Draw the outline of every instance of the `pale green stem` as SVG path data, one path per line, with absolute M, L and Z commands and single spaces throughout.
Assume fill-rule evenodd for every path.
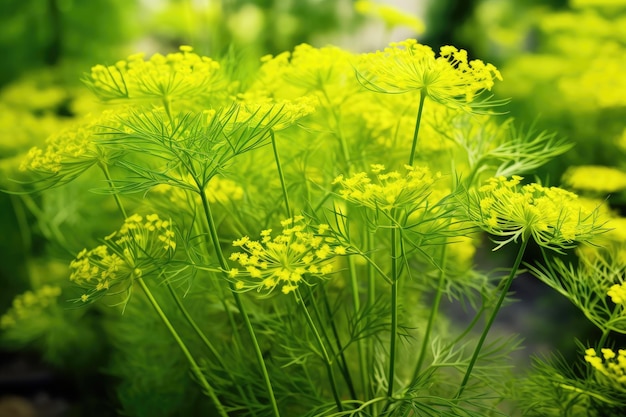
M 220 416 L 225 417 L 229 417 L 220 401 L 217 397 L 213 388 L 209 383 L 186 345 L 165 314 L 142 278 L 135 278 L 146 295 L 149 301 L 162 321 L 169 331 L 182 351 L 190 365 L 192 373 L 197 379 L 200 385 L 203 387 L 207 394 L 212 400 Z
M 378 393 L 374 388 L 376 383 L 374 365 L 375 367 L 374 341 L 371 337 L 367 339 L 367 360 L 369 364 L 368 383 L 365 393 L 367 399 Z M 376 270 L 372 262 L 367 262 L 367 275 L 368 285 L 367 304 L 369 308 L 373 308 L 376 302 Z M 368 230 L 366 225 L 365 227 L 366 241 L 366 249 L 369 254 L 373 252 L 374 233 Z M 378 404 L 372 402 L 371 407 L 372 415 L 378 415 Z M 366 325 L 370 324 L 370 320 L 369 316 Z
M 413 138 L 411 150 L 409 160 L 409 165 L 413 165 L 418 140 L 418 136 L 421 122 L 422 115 L 426 94 L 422 91 L 420 94 L 420 98 L 417 117 L 416 116 L 416 121 Z
M 288 218 L 292 216 L 286 185 L 282 168 L 277 148 L 274 131 L 270 131 L 270 134 L 273 151 L 278 173 L 281 185 L 285 207 L 287 214 Z
M 355 400 L 357 396 L 352 378 L 348 366 L 343 346 L 339 337 L 339 333 L 332 317 L 332 311 L 325 288 L 322 288 L 322 298 L 326 312 L 329 318 L 330 325 L 337 349 L 340 361 L 339 360 L 338 365 L 350 392 L 350 394 Z M 314 301 L 312 305 L 320 323 L 321 323 L 321 316 L 317 308 L 317 306 Z M 330 346 L 331 343 L 323 325 L 322 326 L 322 331 Z M 311 289 L 309 288 L 310 297 L 313 298 Z
M 299 289 L 296 289 L 297 299 L 296 301 L 301 305 L 304 312 L 307 323 L 312 331 L 319 346 L 328 375 L 330 386 L 338 411 L 343 411 L 342 403 L 339 396 L 338 389 L 332 366 L 332 361 L 328 353 L 318 330 L 317 329 L 300 293 Z
M 606 342 L 606 341 L 611 330 L 609 329 L 604 329 L 603 332 L 599 341 L 598 344 L 599 347 L 602 348 Z
M 506 279 L 503 286 L 502 291 L 493 311 L 489 317 L 487 322 L 472 356 L 465 374 L 455 398 L 459 398 L 463 392 L 469 379 L 474 366 L 477 360 L 488 333 L 505 299 L 511 285 L 516 275 L 523 258 L 524 253 L 528 243 L 528 239 L 524 239 L 521 244 L 516 258 L 510 273 Z
M 109 185 L 113 192 L 113 196 L 118 207 L 118 208 L 126 220 L 127 215 L 118 194 L 114 189 L 114 184 L 107 166 L 105 163 L 99 162 L 99 166 L 103 172 L 106 179 Z
M 399 280 L 397 268 L 397 229 L 393 224 L 391 227 L 391 276 L 392 280 L 391 293 L 391 320 L 389 358 L 388 388 L 387 395 L 391 399 L 393 393 L 395 374 L 396 347 L 398 323 L 398 284 Z
M 225 370 L 229 369 L 222 359 L 217 350 L 199 327 L 182 302 L 169 281 L 167 281 L 167 287 L 181 312 L 189 324 L 194 330 L 203 343 L 211 352 L 214 356 L 221 367 Z M 248 398 L 242 389 L 242 385 L 233 379 L 229 372 L 231 379 L 242 398 Z M 253 410 L 250 411 L 255 415 L 256 415 Z
M 335 123 L 335 128 L 337 131 L 336 135 L 340 143 L 341 148 L 344 158 L 345 166 L 348 171 L 350 171 L 351 163 L 351 158 L 348 146 L 344 136 L 341 130 L 341 125 L 339 121 L 339 117 L 335 111 L 333 107 L 332 102 L 325 89 L 322 86 L 320 89 L 325 98 L 327 102 Z
M 278 417 L 280 415 L 272 386 L 263 355 L 261 350 L 255 333 L 242 300 L 233 283 L 228 280 L 230 289 L 243 320 L 251 340 L 257 361 L 265 383 L 270 403 L 274 416 Z M 216 226 L 204 190 L 201 190 L 200 195 L 208 225 L 211 238 L 217 258 L 224 275 L 226 276 L 229 270 L 229 266 L 223 253 L 220 244 Z
M 435 295 L 429 316 L 420 352 L 413 375 L 413 380 L 415 380 L 419 374 L 425 358 L 427 347 L 429 343 L 432 330 L 436 316 L 438 312 L 444 288 L 445 280 L 445 272 L 446 250 L 447 246 L 444 242 L 442 249 L 442 262 L 439 273 L 439 277 L 437 289 Z
M 352 291 L 354 313 L 357 318 L 360 311 L 360 295 L 358 279 L 356 272 L 356 268 L 353 256 L 348 256 L 348 266 Z M 362 392 L 366 399 L 368 395 L 368 384 L 366 374 L 367 363 L 366 360 L 364 342 L 362 338 L 357 339 L 357 350 L 359 358 L 359 363 L 362 391 Z M 361 330 L 361 323 L 359 320 L 356 325 L 358 326 L 355 330 L 358 334 Z

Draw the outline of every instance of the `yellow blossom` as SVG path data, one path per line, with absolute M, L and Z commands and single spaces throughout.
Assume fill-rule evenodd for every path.
M 76 257 L 70 264 L 70 280 L 87 291 L 79 298 L 83 302 L 92 301 L 114 289 L 129 290 L 133 280 L 145 274 L 144 270 L 151 271 L 158 267 L 158 260 L 163 259 L 168 259 L 176 249 L 176 241 L 171 222 L 167 220 L 162 220 L 156 213 L 145 216 L 134 214 L 127 218 L 119 230 L 111 234 L 104 239 L 104 243 L 90 250 L 85 249 L 78 253 Z
M 229 278 L 234 278 L 233 271 L 236 271 L 237 281 L 235 285 L 237 290 L 245 291 L 252 290 L 272 292 L 276 286 L 280 286 L 283 293 L 287 294 L 297 289 L 298 285 L 310 276 L 316 276 L 321 277 L 332 272 L 332 261 L 334 256 L 346 254 L 346 248 L 342 247 L 336 239 L 326 235 L 319 235 L 321 229 L 325 234 L 328 230 L 328 225 L 319 225 L 315 227 L 308 224 L 302 216 L 297 216 L 282 221 L 283 230 L 281 234 L 272 237 L 269 229 L 261 232 L 262 241 L 251 240 L 247 236 L 233 241 L 233 246 L 240 248 L 244 251 L 232 253 L 229 259 L 246 268 L 243 272 L 234 268 L 229 271 Z
M 97 96 L 103 100 L 155 98 L 168 100 L 182 98 L 186 98 L 203 95 L 207 96 L 213 93 L 222 86 L 223 80 L 220 74 L 220 65 L 210 58 L 195 54 L 190 46 L 181 46 L 179 52 L 163 55 L 156 53 L 146 61 L 143 54 L 134 54 L 114 65 L 97 65 L 92 68 L 90 73 L 85 79 L 86 84 L 92 89 Z
M 569 168 L 563 176 L 563 183 L 575 189 L 586 191 L 593 191 L 603 193 L 609 193 L 619 191 L 626 189 L 626 173 L 618 169 L 604 166 L 579 166 Z
M 420 44 L 415 40 L 409 39 L 403 42 L 393 43 L 382 51 L 362 55 L 357 70 L 364 86 L 375 91 L 387 93 L 402 93 L 412 91 L 419 91 L 434 101 L 454 108 L 471 109 L 472 103 L 478 94 L 493 87 L 495 79 L 501 79 L 501 75 L 493 65 L 477 60 L 468 61 L 467 51 L 450 46 L 442 46 L 438 57 L 430 47 Z
M 513 176 L 510 180 L 504 177 L 492 178 L 474 194 L 468 208 L 469 218 L 489 233 L 504 238 L 499 244 L 496 249 L 511 241 L 515 241 L 520 237 L 524 240 L 532 237 L 539 245 L 556 250 L 572 246 L 575 241 L 585 241 L 604 231 L 598 221 L 597 210 L 590 210 L 578 199 L 577 195 L 557 187 L 544 187 L 535 183 L 520 185 L 521 177 Z

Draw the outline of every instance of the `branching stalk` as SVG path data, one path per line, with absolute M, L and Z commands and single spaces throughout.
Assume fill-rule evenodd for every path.
M 292 216 L 292 212 L 290 206 L 289 199 L 284 176 L 277 148 L 274 131 L 272 129 L 270 132 L 271 141 L 275 160 L 280 181 L 286 210 L 288 218 Z
M 273 389 L 267 369 L 264 358 L 249 317 L 239 293 L 234 289 L 234 284 L 229 281 L 230 289 L 243 320 L 252 342 L 253 347 L 258 364 L 263 377 L 273 414 L 276 417 L 280 416 Z M 209 203 L 203 189 L 200 195 L 211 238 L 217 258 L 224 275 L 226 275 L 229 268 L 225 257 L 222 251 L 220 244 L 216 226 L 212 215 Z
M 425 92 L 421 92 L 418 110 L 414 132 L 411 150 L 409 160 L 409 165 L 413 165 L 418 140 L 418 136 L 420 127 L 423 109 L 426 96 Z
M 157 314 L 171 334 L 179 346 L 190 365 L 193 374 L 197 379 L 199 383 L 204 389 L 213 402 L 218 412 L 221 417 L 229 417 L 220 401 L 216 395 L 214 389 L 209 383 L 199 367 L 193 356 L 180 336 L 165 314 L 142 278 L 136 278 L 136 282 L 138 282 Z
M 330 357 L 319 332 L 309 312 L 299 291 L 300 290 L 296 290 L 297 298 L 297 302 L 302 305 L 303 311 L 308 324 L 315 337 L 321 352 L 323 360 L 327 370 L 330 386 L 338 411 L 343 411 L 343 409 L 338 390 L 336 379 L 332 367 L 332 361 Z
M 524 253 L 528 243 L 528 239 L 524 239 L 521 244 L 516 258 L 510 273 L 506 279 L 503 286 L 502 291 L 493 311 L 489 317 L 487 322 L 472 356 L 465 374 L 455 398 L 459 398 L 463 392 L 466 386 L 474 366 L 477 360 L 488 333 L 499 311 L 522 261 Z

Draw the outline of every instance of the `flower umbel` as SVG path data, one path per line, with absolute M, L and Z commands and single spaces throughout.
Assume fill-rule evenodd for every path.
M 495 79 L 502 79 L 499 71 L 491 64 L 486 64 L 480 60 L 468 60 L 467 51 L 450 46 L 442 46 L 438 58 L 430 47 L 420 44 L 415 39 L 409 39 L 402 42 L 392 43 L 382 51 L 363 55 L 357 73 L 366 87 L 378 92 L 391 93 L 402 93 L 412 91 L 419 91 L 434 101 L 451 107 L 471 109 L 471 103 L 482 91 L 492 89 Z
M 272 237 L 270 228 L 261 232 L 260 241 L 250 239 L 246 236 L 233 242 L 233 246 L 241 248 L 243 252 L 234 252 L 229 259 L 236 262 L 245 269 L 232 268 L 228 273 L 229 277 L 234 280 L 236 289 L 243 291 L 254 290 L 272 292 L 279 285 L 284 294 L 295 291 L 302 282 L 309 284 L 306 278 L 311 276 L 322 277 L 329 274 L 333 271 L 333 261 L 335 256 L 346 254 L 346 249 L 333 237 L 327 233 L 329 229 L 328 225 L 323 224 L 316 227 L 308 224 L 301 215 L 281 222 L 284 230 L 278 236 Z
M 168 259 L 176 248 L 175 236 L 170 221 L 160 219 L 157 214 L 149 214 L 144 218 L 137 213 L 128 218 L 119 230 L 106 237 L 103 244 L 91 250 L 83 249 L 70 264 L 71 274 L 69 279 L 84 288 L 86 292 L 79 298 L 83 302 L 87 302 L 104 295 L 110 290 L 119 289 L 114 294 L 125 291 L 129 293 L 134 279 L 143 276 L 159 267 L 157 261 L 163 258 Z
M 585 361 L 591 364 L 595 370 L 606 378 L 615 385 L 619 386 L 623 389 L 626 389 L 626 349 L 620 349 L 616 352 L 611 349 L 606 348 L 602 348 L 601 351 L 602 356 L 600 358 L 594 348 L 590 348 L 585 351 Z
M 101 100 L 150 98 L 168 99 L 181 98 L 208 94 L 214 92 L 221 80 L 219 75 L 220 64 L 210 58 L 201 56 L 192 52 L 192 48 L 188 46 L 180 46 L 180 52 L 163 55 L 157 53 L 145 61 L 143 54 L 135 54 L 111 66 L 95 65 L 84 81 Z
M 577 195 L 557 187 L 544 187 L 535 183 L 520 186 L 521 177 L 515 175 L 509 179 L 504 177 L 492 178 L 476 192 L 472 195 L 468 213 L 471 220 L 488 233 L 504 238 L 494 250 L 498 249 L 506 244 L 519 238 L 526 240 L 531 237 L 541 246 L 558 251 L 562 248 L 572 247 L 575 241 L 587 241 L 604 230 L 598 220 L 597 210 L 590 211 L 579 199 Z
M 22 326 L 21 321 L 40 315 L 43 310 L 57 304 L 57 299 L 61 294 L 61 288 L 54 286 L 46 285 L 34 291 L 27 291 L 14 299 L 11 309 L 0 318 L 0 330 L 4 330 L 18 326 Z
M 399 209 L 409 214 L 426 204 L 435 183 L 440 176 L 439 172 L 433 176 L 427 167 L 405 165 L 405 173 L 394 171 L 385 172 L 385 167 L 380 164 L 373 164 L 370 169 L 375 176 L 375 182 L 364 172 L 357 173 L 347 179 L 340 175 L 334 180 L 333 184 L 339 184 L 343 188 L 338 192 L 345 200 L 373 209 L 378 209 L 389 212 L 395 209 Z

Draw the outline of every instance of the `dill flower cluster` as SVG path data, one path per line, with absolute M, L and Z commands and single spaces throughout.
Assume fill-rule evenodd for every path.
M 618 169 L 604 166 L 597 166 L 590 165 L 584 166 L 570 167 L 563 176 L 563 182 L 567 185 L 578 190 L 594 191 L 604 193 L 609 193 L 619 191 L 626 189 L 626 173 Z
M 317 99 L 311 96 L 298 97 L 293 100 L 275 100 L 269 97 L 264 97 L 257 94 L 247 93 L 237 95 L 237 100 L 241 105 L 238 112 L 236 121 L 242 121 L 250 124 L 254 126 L 271 126 L 273 130 L 281 130 L 292 125 L 300 119 L 314 112 Z
M 150 214 L 145 217 L 135 214 L 126 219 L 121 228 L 104 239 L 104 243 L 91 250 L 83 249 L 70 264 L 71 275 L 70 280 L 86 290 L 79 299 L 86 302 L 104 295 L 110 290 L 115 288 L 124 291 L 130 291 L 133 280 L 149 273 L 158 268 L 156 261 L 163 258 L 168 259 L 176 249 L 175 235 L 170 221 L 160 219 L 157 214 Z
M 234 280 L 236 290 L 247 291 L 254 289 L 271 293 L 277 286 L 281 286 L 281 291 L 285 294 L 295 291 L 301 283 L 310 284 L 307 280 L 307 276 L 323 277 L 333 272 L 333 265 L 334 257 L 338 255 L 344 255 L 348 252 L 337 240 L 328 233 L 330 227 L 324 223 L 315 227 L 307 223 L 302 215 L 281 221 L 283 229 L 280 235 L 272 237 L 272 229 L 263 230 L 260 235 L 260 241 L 250 239 L 246 236 L 234 241 L 233 246 L 241 248 L 243 252 L 235 252 L 230 255 L 230 260 L 238 263 L 243 269 L 233 268 L 228 271 L 228 277 Z
M 95 65 L 84 81 L 101 100 L 156 98 L 165 98 L 170 99 L 191 97 L 212 94 L 222 82 L 219 72 L 220 64 L 208 57 L 197 55 L 190 46 L 181 46 L 179 52 L 162 55 L 157 53 L 145 61 L 143 53 L 135 54 L 111 66 Z
M 467 51 L 450 46 L 442 46 L 438 57 L 429 46 L 419 44 L 414 38 L 393 44 L 381 51 L 362 55 L 357 70 L 364 85 L 372 90 L 387 93 L 402 93 L 412 91 L 419 91 L 434 101 L 452 107 L 466 108 L 480 92 L 492 89 L 495 79 L 502 79 L 498 70 L 491 64 L 486 64 L 480 60 L 468 60 Z
M 609 381 L 614 382 L 626 390 L 626 349 L 618 349 L 617 354 L 613 349 L 603 348 L 601 350 L 602 357 L 599 356 L 594 348 L 590 348 L 585 351 L 585 361 L 591 364 L 595 370 L 609 379 Z
M 626 307 L 626 282 L 619 284 L 615 284 L 611 286 L 607 294 L 611 299 L 613 303 Z
M 230 179 L 215 175 L 211 179 L 205 188 L 204 192 L 209 203 L 213 204 L 218 203 L 222 205 L 226 205 L 233 202 L 242 200 L 244 196 L 244 191 L 242 187 Z M 190 193 L 187 188 L 179 187 L 167 184 L 160 184 L 152 188 L 152 191 L 166 198 L 169 203 L 173 204 L 181 209 L 189 209 L 191 200 L 198 206 L 202 204 L 200 197 L 197 193 Z M 193 177 L 189 174 L 183 181 L 187 183 L 192 187 L 194 186 Z
M 55 286 L 45 285 L 35 291 L 28 291 L 14 298 L 11 308 L 0 319 L 0 329 L 5 330 L 18 326 L 22 326 L 22 321 L 38 317 L 44 310 L 53 306 L 57 305 L 57 299 L 61 294 L 61 288 Z
M 48 174 L 57 174 L 62 172 L 71 173 L 75 171 L 82 171 L 95 163 L 103 157 L 103 153 L 94 140 L 97 135 L 105 131 L 104 126 L 117 126 L 116 122 L 119 112 L 105 111 L 97 116 L 88 116 L 79 124 L 63 130 L 48 137 L 45 143 L 45 148 L 35 147 L 30 149 L 20 166 L 21 171 L 30 171 Z
M 577 195 L 557 187 L 546 187 L 533 183 L 521 186 L 522 177 L 514 176 L 509 179 L 505 177 L 490 178 L 485 186 L 480 187 L 469 206 L 469 218 L 490 234 L 506 238 L 495 248 L 497 249 L 512 241 L 516 241 L 521 237 L 523 241 L 531 237 L 541 246 L 556 250 L 571 246 L 574 241 L 588 240 L 603 230 L 598 223 L 597 210 L 590 211 L 584 203 L 578 200 Z
M 406 213 L 410 213 L 425 205 L 436 181 L 440 177 L 439 173 L 433 175 L 428 167 L 405 165 L 405 172 L 401 173 L 397 171 L 386 171 L 385 166 L 381 164 L 372 164 L 371 171 L 375 176 L 374 182 L 366 172 L 357 173 L 346 179 L 342 174 L 334 180 L 332 184 L 338 184 L 343 188 L 339 190 L 340 196 L 353 203 L 373 209 L 389 212 L 396 209 L 400 209 Z

